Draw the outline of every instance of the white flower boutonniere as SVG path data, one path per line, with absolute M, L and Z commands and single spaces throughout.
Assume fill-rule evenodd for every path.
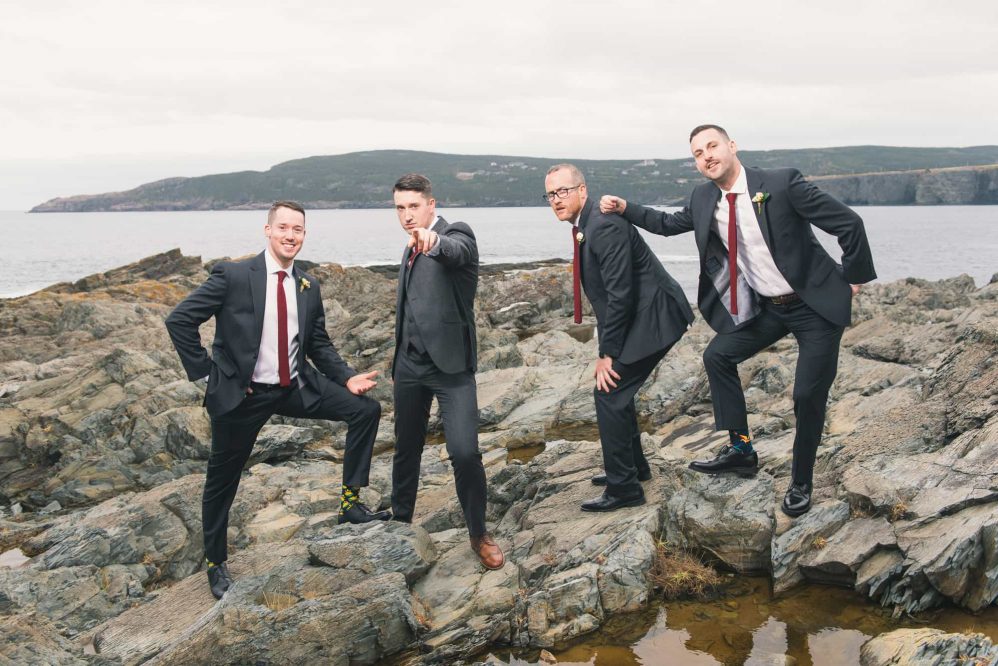
M 311 286 L 309 281 L 305 278 L 301 276 L 299 284 L 300 288 L 300 293 L 307 289 Z
M 580 244 L 580 245 L 584 242 L 585 238 L 583 232 L 579 231 L 580 232 L 577 232 L 575 237 L 578 244 Z
M 765 201 L 767 201 L 770 196 L 769 192 L 759 192 L 754 195 L 751 201 L 756 204 L 757 212 L 760 215 L 762 211 L 762 206 Z

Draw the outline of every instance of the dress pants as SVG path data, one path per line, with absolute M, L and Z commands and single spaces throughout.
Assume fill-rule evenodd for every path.
M 641 434 L 638 426 L 634 398 L 638 390 L 671 347 L 665 348 L 633 363 L 623 363 L 613 360 L 612 368 L 620 377 L 616 387 L 607 392 L 594 388 L 594 397 L 605 472 L 607 477 L 607 493 L 615 496 L 628 497 L 639 493 L 641 489 L 637 476 L 639 471 L 645 472 L 650 469 L 641 447 Z
M 394 371 L 395 428 L 396 444 L 393 465 L 392 511 L 395 518 L 406 522 L 413 519 L 420 473 L 420 466 L 432 400 L 436 396 L 444 429 L 447 450 L 453 469 L 457 494 L 470 536 L 477 537 L 486 533 L 485 519 L 487 495 L 486 478 L 478 443 L 478 419 L 477 390 L 474 372 L 442 373 L 428 356 L 407 346 L 397 354 Z
M 796 419 L 796 431 L 793 449 L 793 482 L 811 484 L 816 454 L 824 426 L 828 394 L 836 375 L 839 347 L 844 328 L 829 322 L 801 300 L 779 306 L 763 299 L 762 311 L 747 327 L 733 332 L 717 335 L 706 348 L 703 359 L 710 386 L 717 430 L 748 429 L 746 404 L 737 365 L 792 332 L 800 347 L 793 391 L 794 412 Z
M 228 516 L 240 481 L 241 474 L 260 430 L 273 414 L 290 417 L 344 421 L 348 424 L 343 467 L 343 484 L 353 486 L 368 486 L 372 453 L 381 413 L 380 403 L 368 397 L 354 395 L 344 387 L 331 381 L 324 382 L 321 400 L 310 409 L 304 408 L 297 382 L 294 378 L 290 387 L 249 394 L 235 409 L 211 419 L 212 441 L 203 494 L 202 515 L 206 559 L 215 563 L 226 561 Z

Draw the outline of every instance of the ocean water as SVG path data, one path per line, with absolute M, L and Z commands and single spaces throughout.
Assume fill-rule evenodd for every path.
M 20 296 L 60 281 L 72 281 L 178 247 L 185 253 L 206 259 L 255 253 L 264 248 L 265 211 L 237 211 L 32 214 L 8 211 L 0 213 L 3 241 L 0 245 L 0 297 Z M 880 281 L 890 281 L 905 277 L 937 279 L 969 273 L 979 285 L 986 283 L 998 269 L 998 206 L 938 206 L 930 207 L 857 207 L 866 227 Z M 570 259 L 572 247 L 567 224 L 556 219 L 547 207 L 438 209 L 445 220 L 466 222 L 475 230 L 482 263 L 522 262 L 559 257 Z M 368 210 L 318 210 L 307 213 L 307 235 L 300 258 L 318 262 L 334 262 L 346 265 L 398 264 L 406 241 L 392 209 Z M 652 248 L 691 298 L 695 296 L 698 266 L 693 234 L 669 238 L 644 234 Z M 816 230 L 816 234 L 836 259 L 841 255 L 834 239 Z

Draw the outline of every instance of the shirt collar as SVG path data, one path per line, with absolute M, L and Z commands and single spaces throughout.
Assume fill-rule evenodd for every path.
M 735 182 L 730 190 L 722 190 L 722 196 L 729 193 L 742 194 L 746 194 L 748 190 L 747 185 L 747 179 L 744 166 L 739 165 L 740 171 Z
M 294 267 L 294 259 L 288 268 L 284 269 L 272 255 L 269 248 L 264 251 L 267 273 L 269 274 L 276 273 L 279 271 L 285 271 L 289 277 L 292 275 Z

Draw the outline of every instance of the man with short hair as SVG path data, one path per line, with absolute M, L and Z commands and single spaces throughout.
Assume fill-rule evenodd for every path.
M 877 278 L 862 219 L 849 208 L 804 179 L 797 169 L 744 169 L 737 156 L 737 145 L 718 125 L 700 125 L 690 133 L 690 146 L 698 171 L 710 180 L 694 189 L 687 207 L 674 215 L 631 204 L 616 196 L 604 196 L 600 209 L 622 214 L 626 220 L 651 232 L 667 236 L 694 231 L 700 259 L 699 309 L 717 334 L 705 350 L 704 362 L 711 389 L 716 429 L 729 431 L 729 442 L 714 459 L 690 463 L 690 468 L 698 472 L 754 474 L 759 467 L 748 427 L 746 406 L 737 366 L 791 332 L 798 341 L 799 352 L 793 396 L 796 424 L 791 481 L 782 504 L 783 513 L 799 517 L 810 509 L 815 458 L 823 428 L 829 389 L 836 375 L 839 346 L 844 327 L 851 323 L 851 299 L 859 290 L 859 285 Z M 836 237 L 844 253 L 839 267 L 815 238 L 811 224 Z
M 605 473 L 593 476 L 592 483 L 607 486 L 602 497 L 582 502 L 583 511 L 609 511 L 646 502 L 640 482 L 651 478 L 651 470 L 642 450 L 634 397 L 668 350 L 682 337 L 693 320 L 693 313 L 679 285 L 668 273 L 636 230 L 616 214 L 603 214 L 588 193 L 583 174 L 573 164 L 559 164 L 550 168 L 545 179 L 545 197 L 558 219 L 572 223 L 574 315 L 576 324 L 581 322 L 581 291 L 583 287 L 596 315 L 599 358 L 596 364 L 594 395 Z
M 474 302 L 478 281 L 479 258 L 475 236 L 469 226 L 463 222 L 449 223 L 437 215 L 430 180 L 419 174 L 407 174 L 394 183 L 393 194 L 396 212 L 403 230 L 409 235 L 399 270 L 393 366 L 396 444 L 393 465 L 392 509 L 395 520 L 411 522 L 414 513 L 422 455 L 432 399 L 436 397 L 443 425 L 447 452 L 452 463 L 457 494 L 469 532 L 472 549 L 486 569 L 500 569 L 505 561 L 502 550 L 488 532 L 485 520 L 487 492 L 485 473 L 477 440 L 478 413 L 476 380 L 477 356 Z
M 205 553 L 210 590 L 219 599 L 232 583 L 226 564 L 228 515 L 244 468 L 260 429 L 273 414 L 298 418 L 338 420 L 347 422 L 339 521 L 355 523 L 389 519 L 388 512 L 373 512 L 359 501 L 360 488 L 367 485 L 372 453 L 381 413 L 379 403 L 363 395 L 376 385 L 374 371 L 359 374 L 342 360 L 328 336 L 318 281 L 293 264 L 305 237 L 305 211 L 297 202 L 279 201 L 270 208 L 265 226 L 266 250 L 249 260 L 217 263 L 206 281 L 178 305 L 166 319 L 166 327 L 190 380 L 208 379 L 204 402 L 211 420 L 212 441 L 206 474 L 202 506 Z M 198 327 L 213 316 L 216 330 L 210 357 L 202 345 Z

